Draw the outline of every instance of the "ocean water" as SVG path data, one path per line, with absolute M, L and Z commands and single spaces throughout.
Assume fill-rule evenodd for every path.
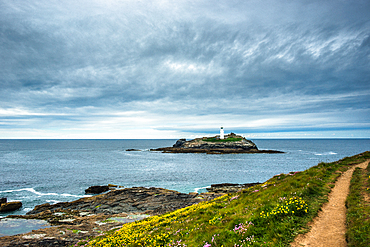
M 277 174 L 304 170 L 321 162 L 329 162 L 370 150 L 370 139 L 293 139 L 271 140 L 253 140 L 260 149 L 271 149 L 284 151 L 284 154 L 236 154 L 218 155 L 196 154 L 165 154 L 158 152 L 152 152 L 148 149 L 170 146 L 174 144 L 176 140 L 0 140 L 0 197 L 7 197 L 9 201 L 22 201 L 23 207 L 19 210 L 9 213 L 0 213 L 0 217 L 12 214 L 25 214 L 39 204 L 71 201 L 86 196 L 84 191 L 88 186 L 114 184 L 129 187 L 139 186 L 152 187 L 161 187 L 187 193 L 195 191 L 203 192 L 208 185 L 219 183 L 240 183 L 263 182 Z M 124 150 L 131 149 L 139 149 L 143 151 L 128 152 Z

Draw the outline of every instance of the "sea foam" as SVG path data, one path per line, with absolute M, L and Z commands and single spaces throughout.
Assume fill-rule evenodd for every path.
M 23 189 L 8 190 L 4 191 L 0 191 L 0 193 L 10 193 L 17 192 L 26 191 L 30 192 L 39 196 L 55 196 L 72 197 L 80 198 L 83 197 L 89 197 L 92 195 L 74 195 L 66 193 L 60 194 L 52 192 L 46 193 L 39 192 L 37 191 L 33 188 L 21 188 Z
M 210 186 L 206 186 L 204 187 L 196 188 L 195 187 L 194 192 L 199 193 L 199 190 L 210 188 L 212 187 Z

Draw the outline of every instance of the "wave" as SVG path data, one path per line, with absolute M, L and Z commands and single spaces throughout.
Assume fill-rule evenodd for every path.
M 329 152 L 320 153 L 316 153 L 313 155 L 319 155 L 317 156 L 324 155 L 336 155 L 337 153 L 331 151 Z
M 39 196 L 55 196 L 72 197 L 80 198 L 83 197 L 91 197 L 91 195 L 74 195 L 66 193 L 60 194 L 51 192 L 49 193 L 44 193 L 36 191 L 34 188 L 21 188 L 23 189 L 8 190 L 4 191 L 0 191 L 0 193 L 8 193 L 17 192 L 26 191 L 30 192 Z
M 195 187 L 194 192 L 199 193 L 199 189 L 200 190 L 208 188 L 211 188 L 211 186 L 206 186 L 204 187 L 196 188 Z
M 64 194 L 60 194 L 61 196 L 68 197 L 74 197 L 78 198 L 85 197 L 90 197 L 93 195 L 74 195 L 66 193 L 62 193 Z
M 61 201 L 55 200 L 46 200 L 47 203 L 55 204 L 60 202 Z

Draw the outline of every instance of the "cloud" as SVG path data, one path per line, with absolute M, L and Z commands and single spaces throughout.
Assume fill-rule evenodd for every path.
M 173 131 L 159 136 L 181 134 L 182 130 L 197 133 L 226 124 L 242 131 L 260 126 L 263 132 L 279 130 L 319 130 L 318 126 L 329 125 L 325 128 L 370 128 L 368 113 L 369 99 L 370 19 L 368 15 L 370 8 L 368 1 L 344 2 L 301 1 L 297 2 L 275 1 L 231 1 L 225 2 L 203 1 L 100 1 L 53 1 L 35 0 L 26 2 L 2 1 L 0 7 L 0 128 L 9 133 L 14 129 L 25 128 L 41 133 L 43 137 L 65 133 L 72 127 L 79 130 L 90 129 L 83 137 L 118 128 L 125 135 L 127 129 L 141 128 L 157 137 L 160 129 Z M 119 123 L 124 123 L 125 128 L 119 128 Z M 128 113 L 126 117 L 116 117 Z

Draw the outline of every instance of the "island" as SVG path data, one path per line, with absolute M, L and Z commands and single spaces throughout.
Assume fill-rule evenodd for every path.
M 256 145 L 256 144 L 242 136 L 232 133 L 225 135 L 223 133 L 223 129 L 221 128 L 220 134 L 212 137 L 206 137 L 198 138 L 191 140 L 181 139 L 177 140 L 175 144 L 171 147 L 167 147 L 154 149 L 151 149 L 151 151 L 160 151 L 164 153 L 195 153 L 218 154 L 245 153 L 283 153 L 282 151 L 272 150 L 259 150 Z

